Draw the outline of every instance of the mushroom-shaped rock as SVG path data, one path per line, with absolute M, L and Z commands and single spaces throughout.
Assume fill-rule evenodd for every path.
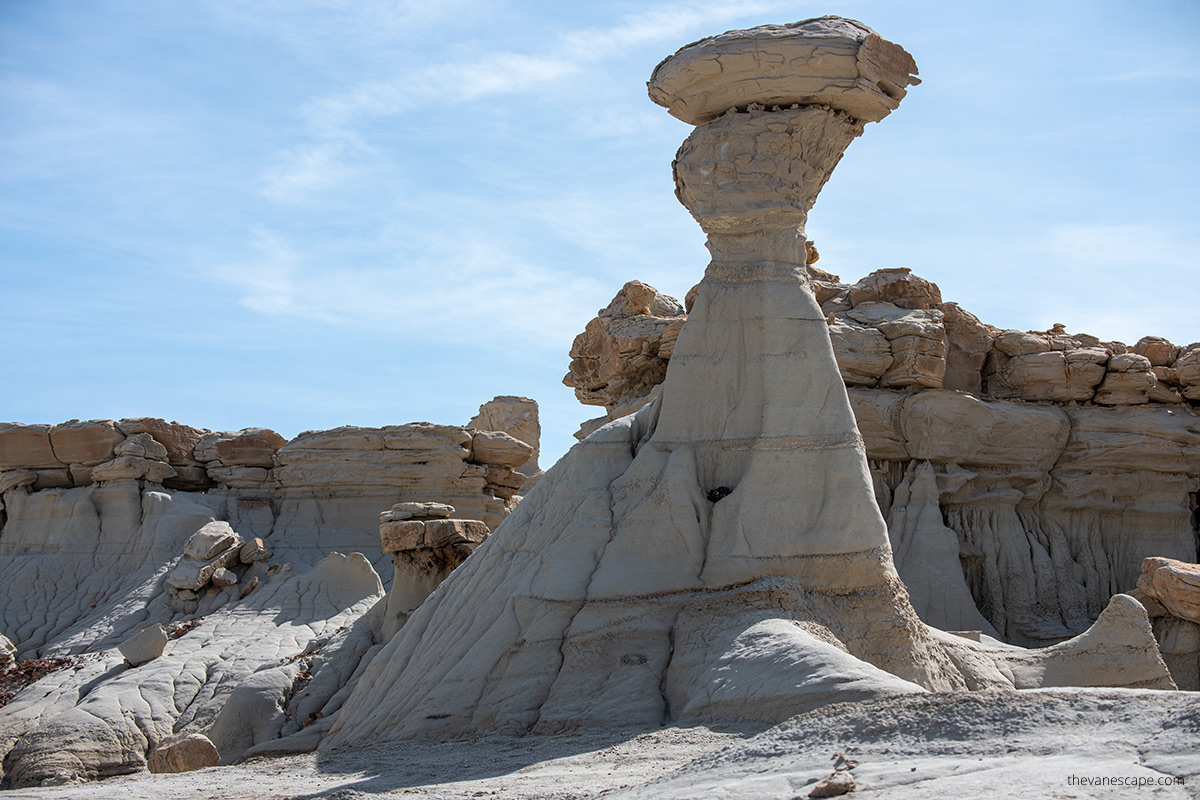
M 685 122 L 696 125 L 707 123 L 733 108 L 744 109 L 752 103 L 764 106 L 821 105 L 836 109 L 864 122 L 879 121 L 897 108 L 909 85 L 918 84 L 916 63 L 904 49 L 879 37 L 873 30 L 857 21 L 830 16 L 784 25 L 766 25 L 746 30 L 738 30 L 701 40 L 679 50 L 656 67 L 647 86 L 651 99 Z
M 558 731 L 568 726 L 660 724 L 683 715 L 718 721 L 751 706 L 773 721 L 812 707 L 817 693 L 804 688 L 832 657 L 842 663 L 835 684 L 863 680 L 880 693 L 966 687 L 948 655 L 936 647 L 911 607 L 891 561 L 886 527 L 875 502 L 865 452 L 834 357 L 825 317 L 811 292 L 803 227 L 805 213 L 862 123 L 827 104 L 796 109 L 729 113 L 696 129 L 676 157 L 677 194 L 708 234 L 711 262 L 674 347 L 660 395 L 636 412 L 599 428 L 553 467 L 497 531 L 420 606 L 368 667 L 323 747 L 426 733 L 440 735 L 483 729 Z M 728 698 L 713 693 L 723 671 L 750 652 L 770 654 L 780 669 L 769 682 L 749 681 Z M 716 58 L 753 33 L 737 32 L 693 46 Z M 752 80 L 737 85 L 736 97 L 715 113 L 761 101 Z M 808 64 L 798 53 L 790 68 L 826 78 L 820 58 Z

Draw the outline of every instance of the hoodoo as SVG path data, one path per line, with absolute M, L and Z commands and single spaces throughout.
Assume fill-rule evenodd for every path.
M 577 725 L 657 725 L 667 721 L 780 720 L 827 703 L 933 690 L 1034 685 L 1053 669 L 1013 667 L 1024 657 L 1005 650 L 1006 667 L 985 647 L 936 632 L 920 623 L 894 567 L 886 526 L 875 503 L 865 454 L 806 265 L 805 219 L 819 191 L 851 141 L 898 106 L 917 69 L 910 55 L 857 22 L 827 16 L 795 24 L 731 32 L 687 46 L 658 66 L 649 84 L 650 97 L 695 127 L 673 164 L 678 196 L 707 234 L 712 259 L 673 352 L 660 396 L 635 413 L 596 430 L 553 467 L 502 526 L 418 609 L 371 665 L 337 720 L 326 745 L 482 730 L 554 731 Z M 1125 657 L 1124 681 L 1170 686 L 1146 622 L 1125 601 L 1090 632 L 1100 652 L 1109 629 L 1121 629 L 1123 653 L 1146 647 L 1153 655 Z M 1097 658 L 1071 674 L 1103 683 Z

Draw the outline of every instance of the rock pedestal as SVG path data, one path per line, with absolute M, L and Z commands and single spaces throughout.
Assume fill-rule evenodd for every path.
M 486 524 L 477 520 L 451 519 L 456 510 L 450 505 L 431 502 L 404 502 L 381 514 L 380 532 L 382 551 L 393 556 L 394 578 L 388 594 L 383 629 L 383 637 L 388 640 L 401 628 L 413 612 L 487 537 L 490 532 Z
M 678 196 L 705 230 L 712 259 L 673 350 L 660 395 L 636 412 L 597 429 L 548 472 L 493 535 L 426 600 L 368 667 L 323 746 L 494 729 L 551 733 L 575 726 L 658 726 L 668 722 L 777 721 L 829 703 L 932 690 L 1015 686 L 986 648 L 968 652 L 966 639 L 946 643 L 919 621 L 893 565 L 887 530 L 875 501 L 866 456 L 806 264 L 805 218 L 821 187 L 864 122 L 885 117 L 915 80 L 913 59 L 857 22 L 825 17 L 793 25 L 735 31 L 688 46 L 654 70 L 650 97 L 697 127 L 679 151 L 674 168 Z M 1127 626 L 1129 638 L 1153 647 L 1148 621 Z M 1166 675 L 1159 659 L 1146 670 L 1149 681 Z

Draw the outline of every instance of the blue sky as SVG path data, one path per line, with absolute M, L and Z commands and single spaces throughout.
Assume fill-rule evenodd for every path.
M 566 450 L 580 421 L 598 414 L 561 385 L 571 340 L 627 279 L 640 279 L 681 298 L 708 262 L 702 233 L 673 196 L 669 162 L 690 128 L 647 100 L 644 83 L 659 60 L 690 41 L 726 30 L 833 13 L 862 20 L 915 55 L 923 79 L 894 114 L 852 144 L 810 216 L 808 232 L 823 253 L 820 266 L 852 282 L 877 268 L 905 266 L 941 285 L 943 295 L 1001 328 L 1044 329 L 1053 324 L 1129 342 L 1151 333 L 1185 343 L 1199 340 L 1200 4 L 1190 0 L 1130 2 L 561 2 L 264 0 L 241 2 L 0 0 L 0 260 L 5 348 L 0 420 L 39 422 L 152 415 L 219 430 L 264 425 L 291 437 L 305 429 L 428 421 L 463 424 L 494 394 L 530 395 L 542 405 L 545 465 Z

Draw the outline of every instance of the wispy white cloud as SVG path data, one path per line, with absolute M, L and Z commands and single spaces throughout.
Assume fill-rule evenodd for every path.
M 543 48 L 534 52 L 492 51 L 465 60 L 451 60 L 406 71 L 391 78 L 358 83 L 308 101 L 300 111 L 312 138 L 319 142 L 351 138 L 362 142 L 361 126 L 370 120 L 412 112 L 430 104 L 460 103 L 498 96 L 545 90 L 568 78 L 577 78 L 583 69 L 622 54 L 632 47 L 656 41 L 677 42 L 689 32 L 749 14 L 766 12 L 782 5 L 771 0 L 738 0 L 693 6 L 673 5 L 626 16 L 609 28 L 593 28 L 564 32 Z M 279 155 L 262 187 L 269 198 L 277 187 L 325 186 L 339 174 L 346 174 L 351 151 L 322 149 L 321 181 L 311 181 L 313 148 L 300 148 Z M 572 96 L 581 88 L 571 87 Z
M 370 150 L 365 145 L 346 139 L 328 139 L 295 146 L 278 154 L 273 164 L 267 167 L 261 179 L 260 192 L 274 202 L 289 203 L 306 198 L 337 186 L 360 172 L 353 159 L 348 157 L 351 153 L 369 156 Z
M 508 347 L 516 339 L 523 346 L 561 351 L 563 340 L 573 336 L 594 310 L 591 301 L 600 286 L 595 279 L 525 262 L 507 253 L 501 245 L 467 234 L 449 250 L 440 247 L 441 257 L 431 256 L 429 250 L 415 251 L 407 263 L 368 267 L 328 263 L 320 255 L 306 254 L 279 232 L 258 227 L 251 242 L 252 255 L 243 261 L 219 265 L 207 272 L 211 279 L 232 289 L 240 305 L 256 313 L 292 322 L 317 322 L 340 327 L 366 329 L 378 334 L 402 336 L 412 341 L 426 336 L 439 342 L 461 342 L 487 347 Z

